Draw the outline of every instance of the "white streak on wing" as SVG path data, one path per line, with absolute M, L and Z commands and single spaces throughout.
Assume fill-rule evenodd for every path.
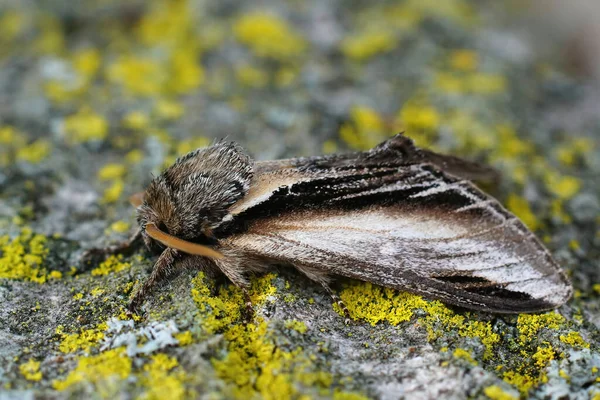
M 294 221 L 293 229 L 301 228 L 303 230 L 309 231 L 313 234 L 326 231 L 330 234 L 337 231 L 362 231 L 367 239 L 370 234 L 385 234 L 388 238 L 409 239 L 449 239 L 468 234 L 469 230 L 462 224 L 449 224 L 434 215 L 408 213 L 400 218 L 395 218 L 376 211 L 364 211 L 359 213 L 348 213 L 332 216 L 325 216 L 317 220 L 313 219 Z M 280 229 L 286 229 L 286 221 L 281 221 Z M 273 224 L 278 227 L 278 221 Z
M 485 207 L 485 205 L 494 203 L 494 200 L 490 199 L 483 201 L 480 197 L 468 190 L 470 183 L 469 181 L 464 180 L 448 183 L 440 180 L 436 180 L 437 186 L 427 190 L 412 195 L 409 197 L 414 198 L 425 197 L 448 191 L 455 191 L 462 196 L 474 202 L 473 204 L 454 210 L 457 212 L 465 211 L 472 208 L 478 208 Z M 486 207 L 486 210 L 491 213 L 495 217 L 497 217 L 503 220 L 506 219 L 505 215 L 496 210 L 494 207 Z
M 336 198 L 336 200 L 341 199 L 349 199 L 353 198 L 362 197 L 374 194 L 405 190 L 406 189 L 411 189 L 419 187 L 429 187 L 433 185 L 433 183 L 429 182 L 414 184 L 408 184 L 400 181 L 392 184 L 385 185 L 378 187 L 374 189 L 363 191 L 356 193 L 349 194 Z
M 495 200 L 490 199 L 486 199 L 488 200 L 479 201 L 473 204 L 462 207 L 455 210 L 453 212 L 458 213 L 474 209 L 481 208 L 485 208 L 490 205 L 495 203 Z
M 445 182 L 440 180 L 441 181 L 436 181 L 437 185 L 427 190 L 414 194 L 410 196 L 412 198 L 425 197 L 439 193 L 445 192 L 449 190 L 457 189 L 462 194 L 462 192 L 458 189 L 462 189 L 462 185 L 468 182 L 463 180 L 450 183 Z M 469 193 L 467 193 L 467 197 L 473 200 L 479 200 Z

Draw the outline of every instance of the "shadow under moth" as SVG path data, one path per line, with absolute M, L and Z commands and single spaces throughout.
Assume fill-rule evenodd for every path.
M 130 312 L 139 308 L 152 288 L 182 268 L 199 269 L 213 276 L 220 272 L 247 294 L 248 274 L 264 271 L 273 265 L 291 265 L 324 288 L 349 316 L 347 310 L 328 285 L 333 277 L 342 276 L 414 293 L 464 308 L 499 313 L 537 312 L 554 308 L 566 302 L 572 294 L 571 284 L 549 252 L 526 226 L 498 202 L 478 189 L 470 180 L 489 179 L 496 171 L 479 164 L 417 148 L 409 138 L 399 134 L 366 152 L 254 162 L 236 143 L 220 142 L 184 155 L 151 182 L 144 192 L 131 198 L 136 207 L 139 229 L 129 241 L 102 251 L 116 253 L 130 248 L 141 238 L 150 251 L 159 255 L 150 276 L 133 297 L 129 305 Z

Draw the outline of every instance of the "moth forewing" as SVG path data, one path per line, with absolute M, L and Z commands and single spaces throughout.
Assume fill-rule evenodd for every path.
M 254 162 L 236 145 L 221 142 L 184 156 L 151 183 L 144 193 L 143 202 L 137 209 L 140 225 L 157 227 L 143 237 L 150 248 L 156 240 L 167 246 L 149 279 L 135 298 L 135 306 L 160 278 L 178 267 L 209 269 L 222 272 L 236 285 L 246 289 L 248 273 L 261 270 L 271 264 L 290 264 L 326 288 L 331 277 L 344 276 L 415 293 L 467 308 L 501 313 L 532 312 L 554 308 L 564 303 L 571 295 L 571 284 L 545 248 L 517 218 L 467 180 L 474 177 L 493 177 L 493 169 L 478 164 L 416 148 L 410 139 L 400 134 L 365 152 L 317 157 Z M 187 253 L 202 254 L 209 257 L 192 256 Z

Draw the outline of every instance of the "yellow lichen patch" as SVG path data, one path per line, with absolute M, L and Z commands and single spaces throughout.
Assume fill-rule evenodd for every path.
M 122 178 L 126 172 L 126 168 L 124 164 L 110 163 L 112 164 L 107 164 L 102 167 L 98 172 L 98 179 L 104 181 L 112 180 Z
M 299 348 L 287 351 L 276 345 L 271 335 L 268 323 L 259 318 L 255 323 L 242 323 L 242 311 L 246 305 L 241 290 L 232 286 L 221 288 L 217 296 L 212 296 L 203 276 L 200 272 L 193 282 L 192 296 L 197 304 L 203 329 L 209 333 L 222 332 L 227 342 L 228 353 L 224 358 L 212 360 L 217 376 L 228 384 L 234 398 L 241 399 L 257 398 L 274 399 L 287 399 L 296 398 L 308 388 L 316 388 L 331 394 L 332 377 L 329 373 L 314 371 L 312 359 Z M 258 307 L 274 295 L 277 289 L 272 285 L 273 273 L 253 280 L 249 292 L 252 303 Z M 300 321 L 291 322 L 289 328 L 303 332 L 307 327 Z M 338 392 L 338 398 L 343 399 L 348 393 Z
M 81 350 L 88 353 L 90 349 L 98 344 L 98 342 L 104 338 L 104 332 L 107 328 L 107 324 L 101 323 L 95 328 L 82 330 L 78 333 L 69 334 L 65 334 L 62 326 L 59 326 L 56 331 L 57 334 L 61 335 L 62 339 L 58 349 L 64 353 L 72 353 Z
M 119 179 L 118 180 L 114 180 L 112 184 L 104 190 L 102 198 L 102 202 L 108 204 L 113 203 L 120 199 L 124 188 L 124 182 Z
M 436 88 L 441 92 L 455 94 L 461 94 L 469 91 L 464 80 L 461 76 L 451 72 L 440 71 L 436 72 L 434 84 Z
M 81 110 L 65 119 L 64 124 L 65 133 L 68 140 L 73 143 L 79 143 L 96 140 L 101 140 L 105 139 L 108 133 L 108 123 L 105 118 L 98 114 L 87 108 L 82 108 Z
M 24 148 L 27 142 L 27 138 L 24 133 L 11 126 L 0 127 L 0 166 L 7 166 L 15 161 L 16 153 L 18 150 Z
M 458 359 L 462 359 L 474 366 L 478 364 L 473 358 L 471 354 L 468 350 L 458 348 L 456 349 L 455 349 L 453 353 L 453 357 Z
M 120 57 L 112 64 L 107 68 L 107 77 L 110 82 L 120 85 L 126 93 L 143 96 L 148 96 L 160 94 L 167 79 L 167 71 L 158 63 L 152 59 L 144 58 L 139 58 L 127 55 Z
M 161 99 L 155 104 L 154 112 L 158 118 L 165 120 L 173 120 L 178 118 L 182 116 L 184 112 L 183 106 L 178 102 Z
M 400 110 L 398 114 L 398 121 L 404 131 L 411 132 L 411 137 L 419 147 L 431 147 L 437 131 L 441 123 L 441 115 L 434 107 L 416 100 L 412 100 L 405 103 Z
M 244 15 L 236 20 L 233 28 L 236 38 L 241 42 L 248 46 L 256 55 L 275 59 L 286 60 L 302 53 L 306 46 L 304 41 L 301 36 L 295 33 L 285 21 L 273 15 L 265 13 L 258 12 Z
M 340 129 L 340 137 L 350 146 L 356 149 L 363 150 L 370 149 L 376 145 L 387 136 L 385 132 L 385 125 L 380 115 L 374 110 L 368 107 L 362 106 L 356 106 L 351 109 L 350 114 L 350 121 L 342 125 Z
M 144 372 L 141 377 L 142 385 L 148 389 L 139 397 L 140 399 L 155 400 L 163 399 L 167 398 L 177 400 L 186 398 L 184 385 L 185 375 L 185 371 L 172 371 L 180 365 L 176 359 L 165 354 L 160 353 L 152 356 L 150 362 L 143 367 Z
M 80 357 L 76 368 L 71 372 L 67 376 L 64 380 L 55 380 L 52 385 L 57 390 L 65 390 L 79 383 L 84 383 L 87 385 L 94 385 L 98 391 L 98 395 L 102 398 L 111 397 L 114 388 L 115 380 L 124 380 L 130 375 L 132 367 L 132 362 L 127 356 L 124 348 L 110 350 L 90 357 Z
M 539 223 L 535 215 L 530 208 L 528 203 L 526 199 L 515 194 L 511 193 L 506 201 L 507 208 L 519 218 L 529 229 L 534 230 L 539 229 Z
M 295 320 L 289 320 L 285 322 L 285 326 L 286 328 L 294 330 L 302 334 L 306 333 L 308 328 L 304 322 Z
M 518 400 L 518 397 L 512 395 L 504 391 L 503 389 L 496 385 L 491 385 L 493 386 L 489 386 L 484 389 L 484 393 L 489 399 L 494 400 Z
M 533 156 L 535 153 L 535 146 L 530 142 L 521 139 L 512 125 L 506 124 L 502 124 L 495 127 L 495 130 L 498 136 L 497 142 L 497 146 L 494 150 L 494 152 L 491 156 L 492 160 L 515 159 L 520 157 Z
M 193 285 L 192 294 L 202 316 L 202 326 L 209 333 L 219 332 L 237 322 L 241 321 L 245 303 L 244 297 L 241 289 L 231 285 L 221 287 L 217 296 L 212 296 L 210 287 L 205 282 L 203 273 L 199 273 L 197 277 L 192 280 Z M 270 283 L 274 277 L 273 273 L 253 280 L 249 293 L 253 304 L 259 306 L 276 292 L 276 288 Z
M 97 287 L 99 288 L 95 288 L 90 291 L 90 294 L 94 297 L 98 296 L 105 293 L 105 290 L 101 288 Z
M 557 158 L 563 165 L 568 166 L 573 166 L 580 158 L 594 150 L 594 143 L 590 139 L 586 138 L 570 138 L 569 142 L 564 144 L 557 148 Z
M 125 115 L 122 121 L 123 126 L 130 129 L 135 130 L 143 130 L 148 128 L 150 121 L 147 115 L 140 111 L 132 111 Z
M 349 58 L 356 61 L 363 61 L 371 58 L 379 54 L 385 53 L 390 51 L 396 47 L 397 41 L 393 34 L 389 30 L 384 31 L 373 31 L 355 35 L 345 38 L 344 39 L 341 44 L 341 50 L 344 55 Z
M 91 271 L 91 274 L 95 276 L 107 275 L 111 273 L 114 273 L 122 271 L 131 267 L 131 264 L 128 262 L 123 262 L 123 256 L 119 254 L 120 255 L 112 255 L 109 257 L 96 268 Z
M 16 156 L 17 160 L 25 161 L 34 164 L 38 163 L 45 159 L 49 154 L 51 150 L 51 145 L 47 140 L 39 139 L 30 144 L 23 147 L 17 149 Z
M 468 321 L 461 326 L 458 331 L 460 336 L 474 338 L 479 338 L 481 342 L 485 347 L 483 358 L 485 360 L 491 359 L 494 353 L 493 352 L 494 346 L 500 342 L 500 336 L 496 333 L 492 331 L 492 325 L 488 322 L 472 320 L 473 321 Z
M 61 53 L 65 47 L 64 28 L 62 25 L 60 20 L 55 16 L 45 13 L 39 22 L 39 27 L 40 32 L 34 41 L 33 48 L 36 52 L 43 54 L 53 54 L 53 55 Z
M 478 73 L 470 75 L 466 78 L 466 86 L 470 93 L 483 94 L 495 94 L 503 92 L 506 90 L 507 83 L 506 82 L 506 78 L 500 75 L 490 74 Z
M 8 43 L 15 39 L 24 31 L 27 26 L 26 22 L 27 18 L 25 14 L 15 11 L 9 11 L 10 7 L 8 10 L 4 12 L 0 18 L 0 34 L 4 42 Z
M 421 309 L 427 312 L 426 316 L 419 319 L 419 323 L 427 330 L 428 340 L 432 341 L 442 336 L 449 331 L 456 331 L 460 337 L 478 338 L 485 347 L 483 356 L 484 360 L 492 358 L 494 346 L 500 342 L 500 336 L 493 331 L 491 323 L 487 322 L 466 319 L 464 315 L 457 314 L 438 301 L 427 301 L 416 295 L 374 285 L 368 282 L 357 282 L 352 283 L 340 292 L 340 297 L 347 306 L 351 316 L 355 319 L 361 319 L 374 325 L 382 321 L 386 321 L 393 325 L 410 320 L 415 309 Z M 335 304 L 334 309 L 342 316 L 343 312 Z
M 586 342 L 582 337 L 580 333 L 575 331 L 571 331 L 566 335 L 560 335 L 559 337 L 560 341 L 573 347 L 578 348 L 590 348 L 590 343 Z
M 36 282 L 39 283 L 45 283 L 49 276 L 48 272 L 43 266 L 43 262 L 49 250 L 45 247 L 46 241 L 46 237 L 38 234 L 34 234 L 30 228 L 25 227 L 21 231 L 20 235 L 12 239 L 8 235 L 0 236 L 0 279 L 16 279 Z
M 236 68 L 235 72 L 237 80 L 243 85 L 248 87 L 259 88 L 265 87 L 269 82 L 269 78 L 268 74 L 264 71 L 258 68 L 248 65 L 242 65 Z
M 449 62 L 451 67 L 458 70 L 470 72 L 476 70 L 479 64 L 479 58 L 477 52 L 469 49 L 458 49 L 460 50 L 455 50 L 450 53 Z
M 19 368 L 20 373 L 29 381 L 40 381 L 42 378 L 42 374 L 40 370 L 40 362 L 33 359 L 29 359 L 29 361 L 20 365 Z
M 544 180 L 549 191 L 557 197 L 561 199 L 569 199 L 579 192 L 582 184 L 580 179 L 570 176 L 562 176 L 557 173 L 552 171 L 548 171 L 544 176 Z
M 564 317 L 557 313 L 553 312 L 542 314 L 519 314 L 517 322 L 517 328 L 519 332 L 519 339 L 522 344 L 530 342 L 533 340 L 541 329 L 547 329 L 556 330 L 563 326 L 566 322 Z
M 122 221 L 116 221 L 110 225 L 110 230 L 119 233 L 123 233 L 128 232 L 130 228 L 130 224 L 128 222 Z
M 538 346 L 535 353 L 532 356 L 532 358 L 535 362 L 535 366 L 540 370 L 546 367 L 554 358 L 554 349 L 547 343 L 542 347 Z
M 386 321 L 393 325 L 410 320 L 413 314 L 413 309 L 426 307 L 426 302 L 419 296 L 413 295 L 406 292 L 400 292 L 393 289 L 383 287 L 366 282 L 354 282 L 340 292 L 340 297 L 347 306 L 352 318 L 356 320 L 363 320 L 369 323 L 373 326 L 382 321 Z M 343 315 L 337 306 L 336 311 Z
M 257 324 L 245 324 L 235 325 L 225 332 L 225 336 L 228 341 L 228 355 L 222 360 L 213 360 L 213 365 L 218 376 L 226 382 L 232 385 L 234 397 L 240 399 L 246 399 L 258 396 L 268 399 L 289 399 L 299 394 L 301 386 L 327 388 L 331 385 L 332 379 L 330 374 L 309 371 L 312 364 L 309 358 L 303 355 L 300 349 L 288 352 L 275 345 L 270 336 L 267 323 L 262 321 Z
M 189 27 L 195 22 L 191 17 L 191 11 L 186 1 L 157 1 L 151 3 L 151 7 L 149 12 L 145 13 L 136 28 L 135 33 L 137 38 L 146 45 L 150 46 L 163 45 L 168 48 L 176 47 L 181 41 L 186 39 L 189 35 Z
M 95 76 L 99 69 L 101 64 L 101 54 L 99 50 L 94 48 L 90 48 L 82 50 L 75 53 L 72 58 L 72 63 L 75 70 L 87 80 L 88 80 Z
M 142 151 L 138 149 L 136 149 L 129 151 L 125 156 L 125 161 L 130 164 L 135 164 L 139 162 L 143 159 L 144 155 Z
M 192 343 L 193 341 L 193 337 L 191 332 L 190 331 L 186 331 L 184 332 L 178 333 L 174 336 L 175 338 L 178 342 L 180 346 L 186 346 Z
M 512 371 L 508 371 L 503 374 L 503 380 L 508 383 L 515 386 L 523 396 L 526 396 L 529 391 L 536 385 L 539 383 L 539 379 L 537 377 L 533 377 L 527 374 L 521 374 L 517 372 Z
M 193 49 L 189 49 L 189 51 L 184 50 L 175 52 L 170 59 L 169 72 L 169 79 L 166 84 L 166 91 L 175 94 L 185 94 L 199 87 L 204 81 L 204 70 L 199 62 L 199 55 Z

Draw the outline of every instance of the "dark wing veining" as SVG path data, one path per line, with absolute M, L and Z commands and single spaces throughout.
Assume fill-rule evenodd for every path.
M 414 147 L 413 141 L 400 133 L 369 151 L 313 157 L 254 162 L 254 178 L 250 191 L 246 197 L 231 207 L 230 212 L 235 216 L 269 200 L 275 193 L 281 197 L 283 189 L 313 181 L 318 186 L 314 188 L 323 190 L 326 185 L 332 190 L 350 190 L 344 187 L 346 182 L 358 182 L 372 174 L 372 178 L 362 184 L 372 187 L 386 181 L 385 176 L 393 180 L 399 180 L 398 172 L 399 168 L 417 164 L 430 164 L 450 175 L 469 180 L 498 180 L 499 174 L 493 168 L 452 156 L 444 155 Z
M 468 308 L 497 312 L 528 312 L 550 309 L 564 303 L 571 296 L 571 285 L 549 253 L 526 227 L 495 200 L 485 195 L 469 182 L 441 172 L 438 164 L 417 162 L 414 150 L 391 157 L 390 145 L 397 147 L 394 140 L 405 146 L 404 137 L 397 136 L 368 152 L 339 157 L 285 160 L 285 168 L 280 167 L 259 174 L 258 184 L 251 188 L 247 197 L 232 207 L 234 218 L 227 234 L 223 234 L 220 244 L 279 262 L 313 267 L 328 273 L 359 279 L 394 288 L 409 291 Z

